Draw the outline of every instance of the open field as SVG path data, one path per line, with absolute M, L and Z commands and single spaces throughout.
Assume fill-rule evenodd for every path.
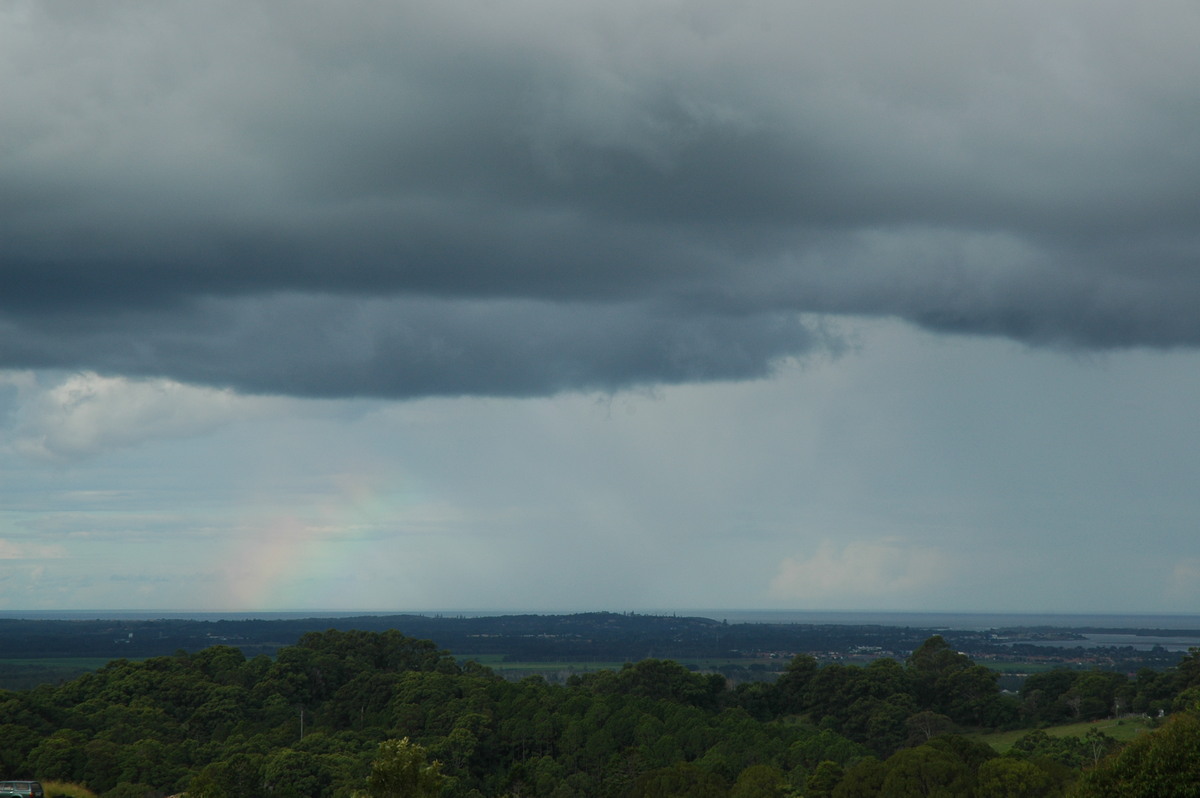
M 1090 729 L 1097 729 L 1107 735 L 1123 742 L 1129 741 L 1151 729 L 1151 724 L 1147 718 L 1132 718 L 1112 719 L 1090 722 L 1084 722 L 1046 728 L 1041 730 L 1053 737 L 1064 737 L 1068 736 L 1083 737 Z M 966 735 L 975 740 L 989 744 L 1000 753 L 1008 751 L 1016 741 L 1031 731 L 1030 729 L 1017 730 L 983 734 Z
M 43 781 L 42 783 L 45 796 L 65 796 L 68 798 L 96 798 L 96 793 L 80 785 L 72 783 L 57 781 Z

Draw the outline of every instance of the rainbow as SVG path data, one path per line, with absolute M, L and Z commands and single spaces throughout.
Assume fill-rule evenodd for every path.
M 378 558 L 380 538 L 393 530 L 402 530 L 415 504 L 410 491 L 386 487 L 386 481 L 375 476 L 339 476 L 333 481 L 336 489 L 319 495 L 317 501 L 281 512 L 252 513 L 250 519 L 241 525 L 235 542 L 223 553 L 224 565 L 217 568 L 224 573 L 227 595 L 219 600 L 227 609 L 277 611 L 296 609 L 366 609 L 360 602 L 369 600 L 370 586 L 361 578 L 364 564 Z

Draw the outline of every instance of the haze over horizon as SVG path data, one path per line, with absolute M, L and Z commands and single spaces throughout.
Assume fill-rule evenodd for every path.
M 9 3 L 0 8 L 0 524 L 0 611 L 195 607 L 204 610 L 508 607 L 553 610 L 663 608 L 1148 613 L 1194 612 L 1200 597 L 1200 48 L 1200 5 L 1166 1 L 1130 9 L 1112 2 L 719 3 L 695 0 L 474 3 Z

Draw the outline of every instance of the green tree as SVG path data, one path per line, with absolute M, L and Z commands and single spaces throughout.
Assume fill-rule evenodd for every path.
M 724 690 L 725 680 L 720 674 L 701 675 L 693 673 L 678 663 L 669 660 L 648 659 L 632 664 L 626 664 L 618 674 L 617 679 L 618 689 L 629 694 L 659 700 L 668 700 L 708 708 L 715 708 L 718 694 Z
M 977 798 L 1041 798 L 1054 794 L 1051 780 L 1044 770 L 1029 762 L 1007 757 L 998 757 L 982 764 L 978 770 L 976 794 Z
M 1200 796 L 1200 717 L 1193 713 L 1182 713 L 1171 718 L 1158 730 L 1136 739 L 1118 753 L 1099 762 L 1096 767 L 1084 773 L 1072 795 L 1078 798 L 1170 798 L 1176 796 Z
M 814 769 L 823 761 L 828 760 L 844 764 L 869 754 L 870 750 L 828 729 L 824 729 L 818 732 L 808 730 L 802 738 L 791 744 L 788 753 L 788 758 L 791 765 Z
M 399 740 L 388 740 L 381 743 L 367 783 L 367 795 L 371 798 L 432 798 L 440 794 L 445 778 L 441 773 L 440 762 L 429 762 L 426 751 L 422 746 L 411 743 L 407 737 Z
M 799 713 L 807 710 L 808 685 L 820 669 L 816 659 L 810 655 L 800 654 L 795 656 L 775 683 L 780 695 L 778 700 L 781 711 L 789 713 Z
M 1200 686 L 1200 647 L 1190 647 L 1186 656 L 1176 665 L 1176 691 L 1182 691 L 1188 688 Z
M 1064 694 L 1064 698 L 1073 711 L 1075 717 L 1087 720 L 1093 720 L 1113 715 L 1116 702 L 1117 691 L 1128 681 L 1123 674 L 1095 670 L 1079 675 L 1074 681 L 1070 689 Z
M 972 662 L 969 657 L 956 651 L 938 634 L 927 639 L 907 660 L 920 708 L 946 715 L 959 724 L 999 726 L 1015 719 L 1018 705 L 1001 697 L 996 672 Z
M 925 744 L 915 748 L 903 750 L 895 754 L 886 761 L 887 772 L 879 795 L 883 798 L 913 798 L 917 796 L 925 796 L 929 798 L 959 798 L 970 795 L 973 774 L 965 763 L 950 752 Z
M 838 763 L 826 760 L 820 763 L 806 782 L 805 795 L 814 798 L 830 798 L 834 790 L 844 777 L 844 770 Z
M 246 687 L 254 674 L 248 669 L 245 656 L 240 649 L 224 645 L 215 645 L 191 655 L 191 666 L 216 684 Z
M 92 792 L 102 793 L 111 789 L 118 783 L 120 775 L 121 746 L 107 739 L 97 738 L 88 741 L 83 748 L 86 760 L 83 772 L 83 781 Z
M 832 792 L 832 798 L 876 798 L 881 794 L 884 780 L 887 774 L 887 766 L 874 757 L 866 757 L 847 768 L 842 779 Z
M 988 744 L 970 739 L 961 735 L 947 734 L 931 739 L 926 745 L 949 753 L 964 763 L 971 772 L 975 772 L 983 763 L 997 757 L 996 751 Z
M 1085 763 L 1094 767 L 1103 758 L 1120 747 L 1120 742 L 1096 728 L 1090 728 L 1082 739 L 1084 754 L 1087 759 Z
M 537 758 L 530 763 L 526 770 L 527 778 L 534 788 L 537 795 L 551 795 L 563 782 L 565 773 L 563 767 L 552 758 L 548 756 L 543 756 Z
M 955 728 L 954 722 L 948 716 L 926 710 L 911 715 L 906 719 L 905 724 L 908 734 L 908 741 L 911 746 L 926 742 L 935 737 L 953 732 Z
M 121 748 L 117 764 L 120 769 L 118 780 L 123 783 L 135 783 L 150 784 L 160 790 L 172 792 L 177 783 L 185 777 L 186 770 L 175 761 L 179 752 L 179 746 L 169 746 L 155 739 L 146 738 Z
M 1057 723 L 1064 722 L 1074 716 L 1074 711 L 1068 704 L 1068 694 L 1079 676 L 1078 672 L 1060 668 L 1056 668 L 1046 672 L 1030 674 L 1022 684 L 1020 712 L 1027 723 Z
M 23 770 L 26 758 L 30 751 L 38 746 L 42 738 L 39 733 L 24 725 L 13 723 L 6 723 L 0 726 L 0 769 L 7 774 Z
M 105 798 L 154 798 L 163 794 L 161 790 L 148 784 L 123 782 L 117 785 L 103 794 Z
M 781 692 L 777 685 L 769 682 L 756 681 L 738 684 L 733 692 L 733 700 L 753 717 L 760 721 L 766 722 L 784 713 L 786 709 Z
M 76 730 L 60 730 L 42 740 L 30 753 L 27 759 L 27 767 L 41 778 L 51 780 L 77 781 L 82 779 L 86 758 L 84 748 L 87 738 Z
M 331 794 L 332 776 L 324 766 L 319 756 L 304 751 L 285 748 L 274 751 L 266 759 L 263 766 L 263 782 L 265 794 L 274 798 L 323 798 Z
M 780 769 L 768 765 L 760 764 L 748 767 L 742 771 L 730 792 L 730 798 L 784 798 L 787 794 L 783 773 Z
M 687 763 L 678 763 L 671 767 L 648 772 L 638 778 L 629 794 L 631 798 L 727 798 L 729 789 L 719 776 L 698 766 Z
M 188 798 L 224 798 L 241 794 L 247 791 L 247 785 L 253 785 L 255 793 L 263 783 L 263 765 L 265 758 L 262 754 L 237 752 L 220 761 L 208 764 L 192 779 L 187 788 Z

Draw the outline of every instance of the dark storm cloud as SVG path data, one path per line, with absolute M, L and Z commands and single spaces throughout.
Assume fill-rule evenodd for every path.
M 85 339 L 92 355 L 122 373 L 147 376 L 158 373 L 159 364 L 170 364 L 173 377 L 201 383 L 232 384 L 251 391 L 277 391 L 282 384 L 292 392 L 316 396 L 447 394 L 524 395 L 574 389 L 614 390 L 628 384 L 764 377 L 771 360 L 826 342 L 822 332 L 801 325 L 792 313 L 761 313 L 745 316 L 717 315 L 601 304 L 543 303 L 526 300 L 357 299 L 290 295 L 264 303 L 258 300 L 205 301 L 182 321 L 159 313 L 130 315 L 118 322 L 107 319 L 65 330 L 53 319 L 28 323 L 21 332 L 0 327 L 0 358 L 19 366 L 73 367 L 72 346 Z
M 257 4 L 9 4 L 0 32 L 0 366 L 82 368 L 236 386 L 246 390 L 329 395 L 528 394 L 640 384 L 762 376 L 779 360 L 829 343 L 798 320 L 800 313 L 893 315 L 935 329 L 1075 347 L 1195 346 L 1200 339 L 1200 108 L 1195 89 L 1200 11 L 1190 4 L 1154 4 L 1132 18 L 1118 4 L 774 3 L 755 3 Z

